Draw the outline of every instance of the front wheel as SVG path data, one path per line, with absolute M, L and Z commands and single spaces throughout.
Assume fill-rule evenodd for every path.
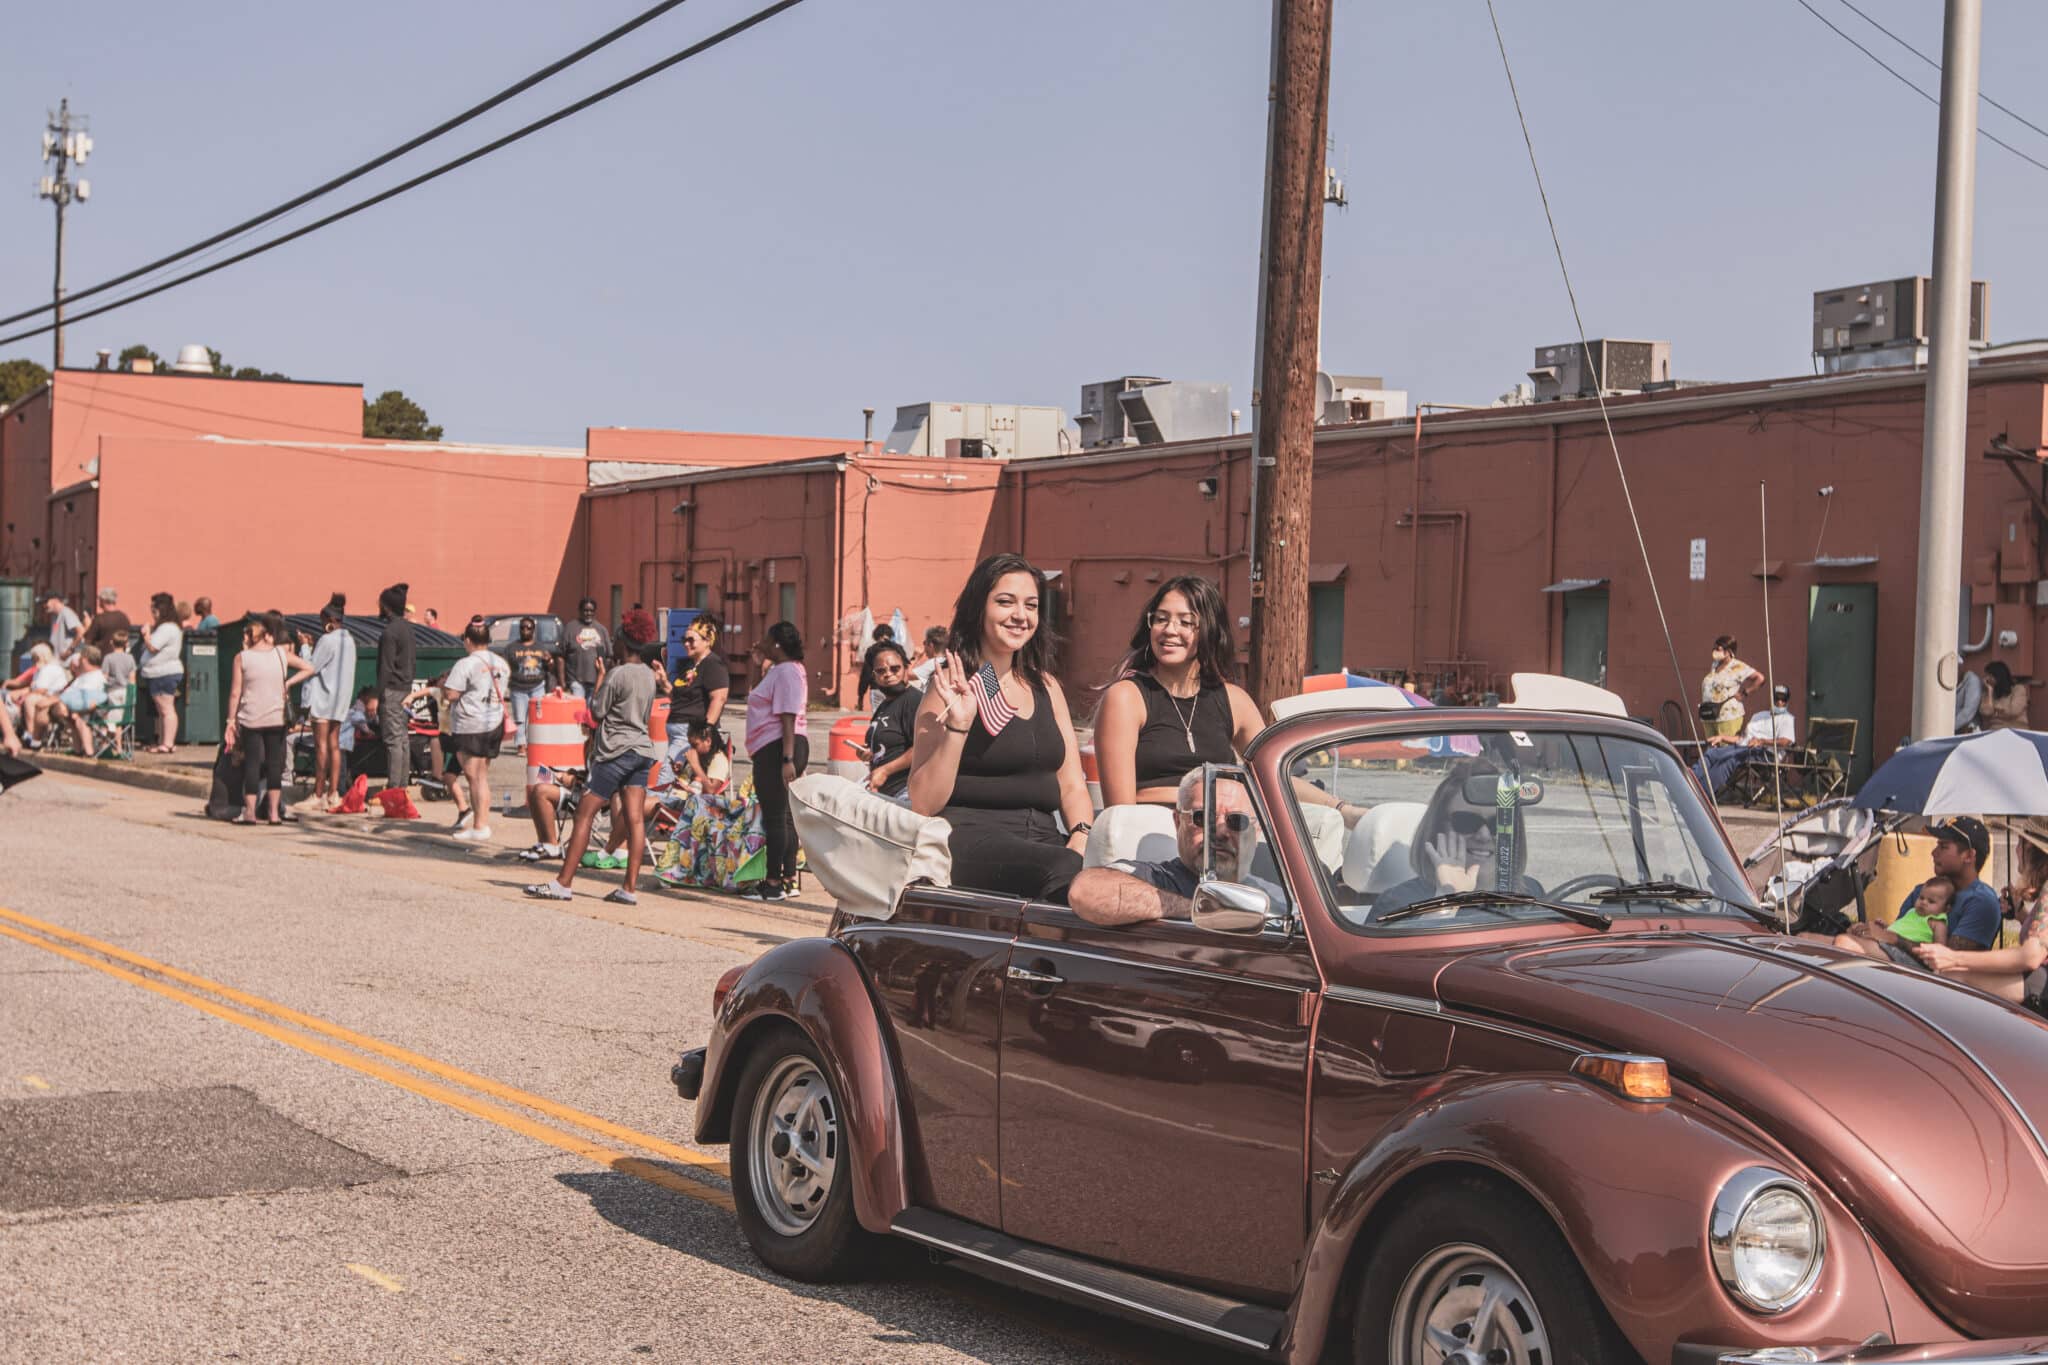
M 850 1185 L 852 1166 L 846 1146 L 844 1107 L 811 1040 L 795 1028 L 787 1026 L 760 1040 L 750 1053 L 737 1088 L 734 1112 L 741 1125 L 730 1146 L 731 1178 L 738 1220 L 750 1245 L 768 1267 L 797 1281 L 820 1282 L 848 1278 L 859 1258 L 864 1235 L 853 1213 Z
M 1571 1251 L 1546 1217 L 1525 1199 L 1473 1180 L 1426 1190 L 1397 1212 L 1372 1252 L 1361 1286 L 1353 1334 L 1353 1358 L 1360 1365 L 1621 1365 L 1636 1358 L 1594 1294 Z

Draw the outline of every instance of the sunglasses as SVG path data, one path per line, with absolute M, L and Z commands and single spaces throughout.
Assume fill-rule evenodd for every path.
M 1251 828 L 1252 818 L 1250 814 L 1245 812 L 1227 812 L 1221 816 L 1218 823 L 1220 827 L 1233 833 L 1242 834 Z M 1201 814 L 1201 810 L 1189 810 L 1181 813 L 1191 821 L 1196 821 Z
M 1452 831 L 1457 834 L 1467 836 L 1491 827 L 1493 821 L 1487 816 L 1471 810 L 1453 810 L 1449 816 L 1449 824 Z

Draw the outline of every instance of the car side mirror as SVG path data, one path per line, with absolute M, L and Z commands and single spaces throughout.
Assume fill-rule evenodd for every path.
M 1270 898 L 1265 891 L 1248 885 L 1209 878 L 1199 882 L 1192 899 L 1191 919 L 1196 927 L 1217 932 L 1252 935 L 1263 930 L 1270 916 Z

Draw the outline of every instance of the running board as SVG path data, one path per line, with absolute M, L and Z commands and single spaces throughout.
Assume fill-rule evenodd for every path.
M 968 1269 L 1016 1279 L 1049 1291 L 1065 1293 L 1091 1305 L 1207 1339 L 1265 1353 L 1273 1353 L 1286 1328 L 1285 1312 L 1215 1295 L 1077 1257 L 927 1209 L 909 1207 L 892 1222 L 891 1232 L 968 1263 Z

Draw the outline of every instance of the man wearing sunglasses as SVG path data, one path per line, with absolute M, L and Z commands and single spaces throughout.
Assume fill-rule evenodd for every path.
M 1215 782 L 1216 813 L 1212 820 L 1204 820 L 1202 768 L 1192 769 L 1178 785 L 1174 819 L 1177 857 L 1163 862 L 1128 859 L 1081 871 L 1069 888 L 1068 905 L 1082 918 L 1097 925 L 1114 926 L 1163 919 L 1188 919 L 1202 864 L 1205 840 L 1210 844 L 1213 871 L 1220 880 L 1247 883 L 1265 890 L 1276 906 L 1285 903 L 1280 889 L 1251 876 L 1243 869 L 1252 844 L 1252 805 L 1241 783 L 1225 779 Z

